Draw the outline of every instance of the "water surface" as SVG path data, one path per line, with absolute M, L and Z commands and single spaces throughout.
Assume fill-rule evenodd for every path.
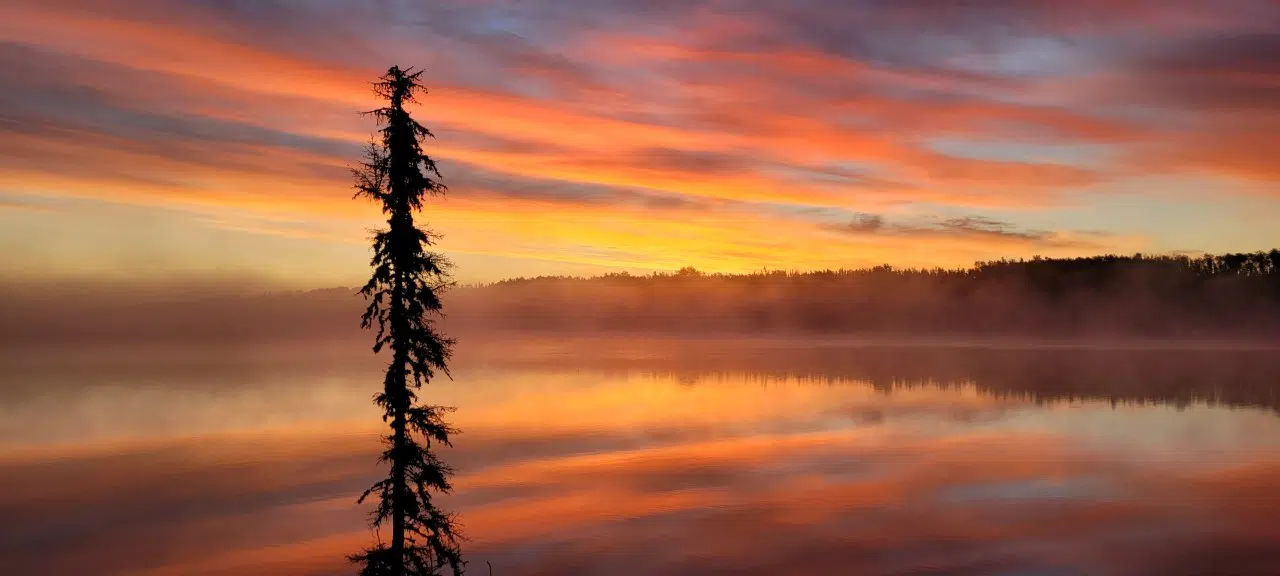
M 423 394 L 457 409 L 452 419 L 464 431 L 446 457 L 459 471 L 445 506 L 459 512 L 473 572 L 503 574 L 960 574 L 1009 575 L 1276 574 L 1280 569 L 1280 365 L 1275 350 L 1190 346 L 1021 346 L 844 342 L 648 341 L 616 339 L 462 342 L 452 380 L 433 383 Z M 0 565 L 4 574 L 351 574 L 343 558 L 373 539 L 353 498 L 380 474 L 374 462 L 381 422 L 371 401 L 381 369 L 358 343 L 294 343 L 275 346 L 22 351 L 3 355 L 0 400 Z

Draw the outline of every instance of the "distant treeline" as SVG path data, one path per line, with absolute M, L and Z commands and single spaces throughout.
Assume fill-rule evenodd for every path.
M 678 272 L 639 276 L 622 273 L 590 278 L 546 277 L 508 280 L 455 293 L 450 316 L 464 328 L 565 331 L 587 330 L 690 333 L 786 333 L 1038 335 L 1065 337 L 1105 335 L 1159 337 L 1280 335 L 1280 249 L 1268 252 L 1199 256 L 1107 256 L 1066 259 L 1003 260 L 979 263 L 967 269 L 897 269 L 887 266 L 855 270 L 737 274 L 706 274 L 688 267 Z
M 1099 337 L 1280 339 L 1280 249 L 1268 252 L 1195 257 L 1141 255 L 983 262 L 966 269 L 897 269 L 887 266 L 856 270 L 707 274 L 691 269 L 648 275 L 610 274 L 593 278 L 545 277 L 508 280 L 486 285 L 456 287 L 445 295 L 446 329 L 465 340 L 487 332 L 780 336 L 803 334 L 868 337 L 962 336 L 1066 339 Z M 239 342 L 269 339 L 364 338 L 358 326 L 362 303 L 354 287 L 250 296 L 194 295 L 189 292 L 146 293 L 89 286 L 0 287 L 0 343 L 11 345 L 86 341 L 206 341 Z

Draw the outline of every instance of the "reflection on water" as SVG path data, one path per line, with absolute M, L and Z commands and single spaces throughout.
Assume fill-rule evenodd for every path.
M 496 574 L 1276 574 L 1280 567 L 1280 363 L 1274 351 L 851 345 L 847 343 L 603 342 L 545 341 L 462 349 L 452 383 L 433 384 L 428 394 L 458 408 L 454 419 L 465 432 L 448 458 L 460 471 L 447 507 L 461 512 L 473 567 L 492 561 Z M 308 345 L 256 350 L 105 350 L 73 357 L 29 352 L 0 359 L 0 572 L 7 574 L 348 574 L 342 558 L 370 540 L 354 498 L 374 477 L 379 419 L 369 400 L 380 370 L 357 346 Z

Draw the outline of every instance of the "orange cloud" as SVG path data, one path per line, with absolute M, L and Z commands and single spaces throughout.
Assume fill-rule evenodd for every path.
M 755 15 L 697 12 L 675 34 L 651 36 L 609 27 L 569 33 L 556 48 L 467 29 L 445 36 L 447 46 L 484 45 L 484 51 L 431 52 L 434 79 L 418 113 L 441 137 L 428 150 L 441 160 L 454 195 L 429 216 L 450 234 L 451 251 L 647 269 L 693 265 L 712 270 L 843 267 L 889 261 L 898 265 L 965 265 L 976 259 L 1136 249 L 1152 242 L 1143 234 L 1114 230 L 1104 238 L 1063 226 L 1052 234 L 1075 241 L 1049 246 L 1025 238 L 971 235 L 927 239 L 841 234 L 803 211 L 891 213 L 896 210 L 1000 211 L 1012 220 L 1096 201 L 1093 190 L 1147 172 L 1145 167 L 1270 179 L 1269 164 L 1257 154 L 1269 141 L 1257 131 L 1215 132 L 1240 138 L 1174 133 L 1091 101 L 1074 107 L 1070 94 L 1045 91 L 1050 82 L 989 70 L 968 70 L 942 58 L 930 66 L 782 40 L 764 51 L 742 41 L 778 31 Z M 349 201 L 345 169 L 373 127 L 354 113 L 376 105 L 366 85 L 379 66 L 330 58 L 322 51 L 288 51 L 209 19 L 164 20 L 171 13 L 26 2 L 5 10 L 0 29 L 17 71 L 16 128 L 0 133 L 0 187 L 25 194 L 70 195 L 196 211 L 204 224 L 253 234 L 302 233 L 234 222 L 233 211 L 347 222 L 324 228 L 357 231 L 377 223 L 372 211 Z M 1004 147 L 999 154 L 942 152 L 931 145 L 938 138 Z M 1066 153 L 1023 151 L 1022 146 L 1091 146 L 1104 151 L 1084 160 Z M 491 81 L 476 78 L 468 57 L 497 64 Z M 1218 79 L 1222 82 L 1256 82 L 1266 74 L 1250 69 Z M 396 33 L 388 45 L 420 51 Z M 93 90 L 76 91 L 70 77 Z

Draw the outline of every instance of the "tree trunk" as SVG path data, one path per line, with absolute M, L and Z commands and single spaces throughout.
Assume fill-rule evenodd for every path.
M 405 502 L 407 491 L 405 467 L 406 443 L 406 415 L 408 407 L 408 395 L 407 372 L 409 368 L 409 352 L 406 338 L 407 326 L 404 302 L 403 269 L 402 263 L 397 262 L 394 277 L 391 317 L 394 356 L 391 368 L 395 376 L 391 381 L 393 390 L 389 391 L 392 406 L 393 450 L 392 475 L 393 481 L 392 504 L 392 574 L 398 576 L 406 574 L 404 562 L 405 522 Z
M 405 525 L 404 496 L 407 491 L 403 458 L 397 457 L 393 463 L 393 487 L 392 538 L 393 572 L 396 576 L 405 575 L 404 558 Z M 397 406 L 393 421 L 394 439 L 394 449 L 397 454 L 403 454 L 405 450 L 405 411 L 402 406 Z

